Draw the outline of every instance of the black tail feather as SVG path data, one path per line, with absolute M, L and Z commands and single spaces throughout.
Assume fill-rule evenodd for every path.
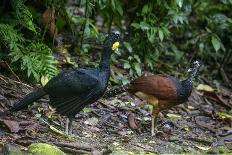
M 104 98 L 108 98 L 113 97 L 124 92 L 128 91 L 129 85 L 128 83 L 127 85 L 117 86 L 114 87 L 108 91 L 106 91 L 103 97 Z
M 11 108 L 7 111 L 11 111 L 11 112 L 20 110 L 25 108 L 29 105 L 33 103 L 35 101 L 41 98 L 45 95 L 47 94 L 45 93 L 47 92 L 43 91 L 43 89 L 39 89 L 25 96 L 22 100 L 17 103 Z

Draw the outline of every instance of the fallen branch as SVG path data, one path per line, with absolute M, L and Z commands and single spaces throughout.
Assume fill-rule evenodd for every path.
M 59 143 L 55 143 L 53 144 L 67 151 L 73 151 L 71 152 L 75 153 L 79 152 L 80 154 L 80 150 L 82 152 L 88 153 L 90 152 L 94 155 L 99 155 L 101 154 L 100 151 L 93 147 L 87 144 L 73 143 L 69 143 L 57 142 Z

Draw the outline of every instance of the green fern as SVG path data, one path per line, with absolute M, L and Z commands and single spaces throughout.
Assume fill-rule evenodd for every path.
M 16 61 L 22 57 L 22 54 L 20 49 L 22 44 L 24 41 L 24 39 L 21 33 L 18 33 L 18 31 L 14 29 L 14 27 L 10 25 L 6 24 L 0 24 L 0 46 L 2 45 L 6 46 L 9 50 L 10 55 L 15 55 L 14 60 L 12 61 Z
M 15 11 L 15 16 L 18 22 L 26 28 L 36 33 L 35 27 L 33 22 L 33 18 L 31 13 L 28 8 L 24 4 L 26 0 L 11 0 L 11 4 Z
M 52 54 L 52 50 L 42 43 L 38 42 L 34 42 L 36 43 L 32 43 L 25 48 L 24 51 L 22 61 L 21 69 L 23 70 L 27 70 L 27 74 L 29 78 L 32 74 L 37 81 L 43 76 L 48 77 L 46 78 L 50 79 L 58 73 L 58 70 L 56 66 L 56 61 Z
M 12 64 L 14 62 L 19 62 L 22 70 L 27 72 L 27 76 L 30 77 L 34 77 L 38 82 L 42 76 L 46 77 L 46 78 L 50 79 L 58 73 L 58 70 L 56 66 L 56 61 L 52 54 L 52 53 L 51 49 L 44 44 L 39 42 L 33 42 L 26 46 L 25 43 L 26 42 L 21 33 L 18 32 L 13 26 L 6 24 L 0 24 L 0 46 L 3 45 L 7 47 L 9 55 L 12 59 L 11 60 Z

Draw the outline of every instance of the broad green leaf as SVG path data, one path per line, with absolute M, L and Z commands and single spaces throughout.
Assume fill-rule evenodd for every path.
M 122 16 L 123 14 L 123 10 L 119 1 L 117 0 L 115 0 L 116 9 L 118 13 Z
M 164 35 L 162 30 L 160 28 L 158 31 L 159 37 L 161 41 L 162 42 L 164 38 Z
M 213 36 L 212 35 L 211 42 L 216 52 L 217 51 L 220 49 L 220 42 L 217 37 Z
M 111 5 L 113 9 L 114 11 L 116 7 L 115 0 L 111 0 Z

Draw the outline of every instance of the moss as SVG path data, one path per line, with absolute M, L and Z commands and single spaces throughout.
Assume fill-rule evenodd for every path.
M 43 143 L 35 143 L 31 144 L 28 148 L 28 152 L 33 154 L 36 155 L 65 155 L 65 153 L 61 151 L 61 150 L 56 147 L 49 144 Z
M 227 153 L 231 151 L 229 150 L 224 146 L 217 146 L 217 148 L 216 148 L 219 152 L 220 153 Z
M 183 152 L 183 147 L 175 144 L 171 144 L 169 147 L 170 149 L 176 153 L 180 153 Z

